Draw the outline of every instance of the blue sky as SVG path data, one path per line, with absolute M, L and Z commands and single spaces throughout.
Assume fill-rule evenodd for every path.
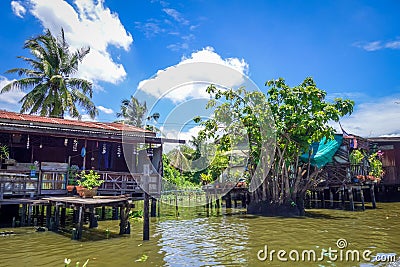
M 327 91 L 330 98 L 347 97 L 357 101 L 354 115 L 342 120 L 342 124 L 347 131 L 364 136 L 400 135 L 400 96 L 400 1 L 205 1 L 201 0 L 187 1 L 122 1 L 114 0 L 104 1 L 84 0 L 80 1 L 44 0 L 0 1 L 1 16 L 0 43 L 0 86 L 17 77 L 3 73 L 10 68 L 25 66 L 16 56 L 29 54 L 22 47 L 26 39 L 41 33 L 46 27 L 56 33 L 63 27 L 68 41 L 73 47 L 90 46 L 91 52 L 82 64 L 78 75 L 92 81 L 95 86 L 94 100 L 100 111 L 97 121 L 113 121 L 122 99 L 138 93 L 138 87 L 148 95 L 145 83 L 156 74 L 183 61 L 208 62 L 224 64 L 249 77 L 264 93 L 266 80 L 282 77 L 292 86 L 299 84 L 305 77 L 312 76 L 319 87 Z M 172 98 L 159 106 L 161 115 L 160 121 L 165 121 L 173 108 L 189 98 L 190 94 L 198 95 L 193 88 L 181 99 Z M 24 93 L 15 92 L 0 96 L 0 108 L 15 111 L 19 109 L 17 101 Z M 181 118 L 179 123 L 183 124 L 188 121 Z

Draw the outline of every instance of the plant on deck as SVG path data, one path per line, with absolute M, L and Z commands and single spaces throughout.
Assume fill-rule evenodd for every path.
M 100 180 L 100 175 L 93 170 L 91 170 L 87 173 L 86 171 L 82 171 L 80 174 L 80 178 L 81 179 L 77 180 L 78 185 L 88 189 L 90 190 L 101 185 L 104 181 L 102 180 Z

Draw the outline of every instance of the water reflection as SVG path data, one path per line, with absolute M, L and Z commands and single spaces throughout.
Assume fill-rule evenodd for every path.
M 166 252 L 164 260 L 168 266 L 211 266 L 224 265 L 228 262 L 235 265 L 242 266 L 246 264 L 246 249 L 248 246 L 248 223 L 243 220 L 236 222 L 232 222 L 232 218 L 223 217 L 219 218 L 211 217 L 209 218 L 201 218 L 189 220 L 173 220 L 161 222 L 157 227 L 157 232 L 159 232 L 161 237 L 158 242 L 161 251 Z

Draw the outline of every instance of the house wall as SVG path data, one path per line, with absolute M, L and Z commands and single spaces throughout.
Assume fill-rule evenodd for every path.
M 400 176 L 399 178 L 400 170 L 400 142 L 378 142 L 378 148 L 384 153 L 382 161 L 385 173 L 382 179 L 382 185 L 400 185 Z

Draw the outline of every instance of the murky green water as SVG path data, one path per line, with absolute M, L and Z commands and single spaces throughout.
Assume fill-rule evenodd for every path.
M 151 220 L 151 241 L 142 242 L 142 221 L 132 221 L 132 233 L 128 236 L 92 241 L 73 241 L 67 236 L 50 232 L 35 232 L 33 228 L 14 228 L 15 235 L 0 237 L 0 266 L 63 266 L 64 257 L 72 258 L 72 262 L 90 260 L 88 266 L 283 266 L 362 266 L 385 265 L 377 262 L 366 264 L 364 260 L 347 262 L 344 255 L 343 260 L 330 261 L 326 252 L 323 261 L 280 262 L 275 252 L 272 260 L 260 261 L 256 255 L 267 245 L 269 250 L 284 250 L 288 253 L 292 250 L 296 250 L 301 254 L 305 250 L 315 250 L 318 259 L 322 249 L 337 249 L 336 241 L 341 238 L 346 239 L 348 245 L 341 251 L 357 250 L 361 253 L 367 249 L 372 251 L 372 255 L 394 253 L 399 259 L 400 251 L 400 203 L 378 203 L 378 209 L 361 212 L 354 212 L 335 210 L 309 210 L 309 218 L 270 218 L 250 216 L 238 213 L 231 215 L 222 210 L 223 214 L 217 215 L 215 211 L 207 218 L 203 207 L 194 208 L 189 211 L 180 210 L 180 218 L 175 217 L 175 210 L 162 207 L 161 212 L 162 217 Z M 85 237 L 95 239 L 96 235 L 103 237 L 105 229 L 109 228 L 114 233 L 118 233 L 118 221 L 100 221 L 97 233 L 84 233 Z

